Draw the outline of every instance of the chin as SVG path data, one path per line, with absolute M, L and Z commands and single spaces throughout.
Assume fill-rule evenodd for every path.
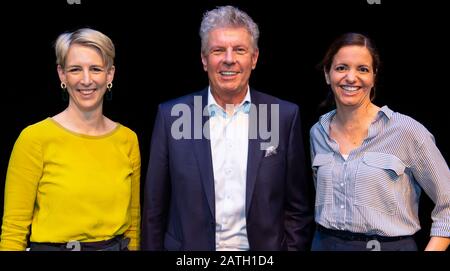
M 236 88 L 225 87 L 221 87 L 219 88 L 221 93 L 226 94 L 233 94 L 238 93 L 238 89 Z
M 339 101 L 338 103 L 339 105 L 348 107 L 355 106 L 361 103 L 359 102 L 361 101 L 350 101 L 346 100 L 348 101 Z

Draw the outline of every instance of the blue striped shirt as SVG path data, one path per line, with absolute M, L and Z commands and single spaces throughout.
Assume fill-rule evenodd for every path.
M 338 143 L 330 137 L 329 131 L 330 123 L 336 112 L 335 110 L 323 115 L 310 131 L 312 163 L 316 191 L 315 210 L 315 221 L 327 228 L 362 233 L 390 236 L 412 235 L 420 229 L 418 214 L 418 206 L 421 188 L 427 193 L 435 204 L 432 214 L 431 236 L 450 237 L 450 170 L 445 160 L 435 144 L 433 135 L 422 125 L 408 116 L 395 112 L 384 106 L 380 110 L 368 129 L 368 135 L 360 146 L 349 153 L 348 159 L 344 159 L 340 153 Z

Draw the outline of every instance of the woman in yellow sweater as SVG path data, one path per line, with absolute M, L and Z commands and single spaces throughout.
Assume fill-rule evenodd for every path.
M 57 62 L 57 69 L 63 91 L 67 91 L 69 98 L 68 107 L 61 113 L 29 126 L 22 131 L 15 144 L 10 159 L 6 180 L 4 213 L 0 246 L 0 250 L 25 250 L 28 244 L 32 250 L 135 250 L 139 248 L 140 222 L 140 204 L 139 200 L 140 174 L 140 155 L 137 136 L 132 130 L 104 116 L 102 110 L 104 94 L 111 91 L 115 68 L 113 64 L 115 49 L 111 40 L 102 33 L 92 29 L 83 28 L 71 33 L 60 34 L 56 42 L 55 47 Z

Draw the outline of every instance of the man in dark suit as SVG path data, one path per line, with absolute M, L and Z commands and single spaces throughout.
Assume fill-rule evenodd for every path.
M 142 250 L 305 250 L 310 243 L 313 213 L 308 194 L 308 181 L 305 175 L 304 153 L 298 105 L 252 90 L 248 84 L 251 71 L 255 68 L 259 53 L 257 44 L 259 33 L 258 27 L 248 15 L 235 7 L 224 6 L 205 13 L 200 30 L 202 45 L 201 60 L 209 78 L 209 87 L 199 92 L 164 103 L 159 106 L 152 137 L 150 157 L 144 193 Z

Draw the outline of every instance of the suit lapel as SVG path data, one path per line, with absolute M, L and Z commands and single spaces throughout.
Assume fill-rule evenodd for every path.
M 193 139 L 194 143 L 194 147 L 196 154 L 199 170 L 200 170 L 203 187 L 207 200 L 212 216 L 215 217 L 215 198 L 214 179 L 212 163 L 211 149 L 210 144 L 210 140 L 205 138 L 202 133 L 201 139 Z M 201 113 L 203 110 L 207 104 L 208 96 L 208 89 L 200 92 L 202 98 Z M 205 127 L 205 123 L 209 120 L 209 116 L 202 116 L 202 128 Z M 195 116 L 199 111 L 196 113 L 193 113 L 192 120 L 194 120 Z M 194 112 L 194 104 L 192 107 Z
M 260 102 L 258 94 L 254 91 L 251 91 L 251 96 L 252 108 L 250 112 L 249 119 L 249 133 L 248 150 L 247 167 L 246 200 L 246 214 L 248 214 L 250 207 L 257 178 L 256 178 L 258 173 L 259 165 L 263 156 L 263 152 L 261 149 L 261 143 L 262 141 L 257 131 L 258 125 L 258 106 Z M 256 138 L 251 138 L 252 129 L 256 129 Z

